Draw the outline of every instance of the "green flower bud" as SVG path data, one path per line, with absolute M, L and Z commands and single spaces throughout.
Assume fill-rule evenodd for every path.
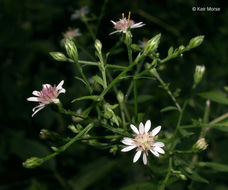
M 120 91 L 118 91 L 117 95 L 117 99 L 121 104 L 124 100 L 124 94 Z
M 74 133 L 78 133 L 79 132 L 73 124 L 72 124 L 68 126 L 68 130 L 69 129 Z
M 199 138 L 201 139 L 197 139 L 199 140 L 194 144 L 192 148 L 194 149 L 192 150 L 198 151 L 202 151 L 206 149 L 208 145 L 205 139 L 206 138 Z
M 157 71 L 154 67 L 152 70 L 151 68 L 149 72 L 155 77 L 158 78 L 159 76 Z
M 39 166 L 43 163 L 43 159 L 36 157 L 32 157 L 28 159 L 24 162 L 23 163 L 23 167 L 28 168 L 34 168 Z
M 189 48 L 194 48 L 199 46 L 200 44 L 201 46 L 202 41 L 203 43 L 204 38 L 203 34 L 202 36 L 198 36 L 191 39 L 189 43 Z
M 148 55 L 149 54 L 158 48 L 159 42 L 160 42 L 161 34 L 159 34 L 155 36 L 147 42 L 143 53 L 144 55 Z
M 58 61 L 67 61 L 67 57 L 62 53 L 58 52 L 50 52 L 50 54 L 52 57 L 53 58 Z
M 65 48 L 68 56 L 72 59 L 77 62 L 78 60 L 78 52 L 74 42 L 71 40 L 70 39 L 66 39 L 65 44 Z
M 102 45 L 100 41 L 101 40 L 96 39 L 95 42 L 95 44 L 94 45 L 98 53 L 101 54 L 102 49 Z
M 194 87 L 202 80 L 205 70 L 205 66 L 203 66 L 197 65 L 195 69 L 194 78 Z

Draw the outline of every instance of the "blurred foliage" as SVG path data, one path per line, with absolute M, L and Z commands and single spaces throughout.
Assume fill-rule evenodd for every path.
M 94 42 L 84 24 L 79 20 L 71 21 L 70 17 L 74 10 L 84 6 L 89 6 L 91 18 L 91 28 L 95 31 L 97 20 L 101 12 L 104 1 L 82 0 L 75 1 L 67 0 L 45 0 L 41 1 L 23 0 L 19 2 L 12 0 L 0 0 L 0 7 L 0 81 L 1 85 L 0 92 L 0 100 L 1 104 L 0 111 L 1 118 L 0 149 L 0 190 L 16 189 L 37 190 L 56 189 L 95 190 L 108 189 L 137 190 L 156 189 L 147 179 L 159 180 L 159 171 L 167 168 L 159 168 L 159 160 L 153 159 L 156 174 L 139 164 L 130 164 L 129 156 L 118 153 L 114 156 L 109 154 L 107 150 L 97 149 L 83 144 L 77 143 L 64 153 L 46 163 L 40 168 L 29 170 L 22 167 L 22 161 L 31 156 L 44 156 L 52 152 L 48 147 L 49 143 L 40 139 L 39 133 L 43 128 L 55 131 L 65 136 L 69 131 L 66 126 L 73 121 L 68 117 L 63 117 L 47 108 L 31 119 L 33 105 L 25 101 L 34 89 L 40 89 L 43 83 L 57 84 L 64 78 L 67 92 L 61 99 L 66 106 L 76 110 L 87 106 L 85 102 L 70 103 L 73 98 L 88 94 L 81 82 L 73 78 L 78 72 L 72 64 L 55 62 L 50 56 L 48 52 L 60 50 L 61 46 L 62 33 L 66 31 L 68 27 L 80 28 L 82 35 L 76 39 L 79 46 L 79 57 L 88 60 L 94 60 L 96 55 L 92 55 Z M 118 35 L 108 36 L 113 30 L 110 20 L 117 20 L 121 17 L 121 13 L 131 11 L 132 17 L 136 22 L 143 21 L 147 25 L 139 30 L 133 30 L 133 37 L 135 42 L 142 40 L 146 35 L 149 39 L 156 34 L 162 33 L 162 40 L 159 49 L 162 57 L 166 57 L 169 45 L 177 47 L 181 44 L 186 44 L 190 38 L 199 35 L 205 35 L 205 40 L 202 46 L 167 64 L 163 67 L 161 72 L 166 81 L 172 81 L 170 88 L 182 97 L 188 96 L 193 79 L 192 75 L 196 64 L 206 65 L 206 74 L 198 89 L 199 93 L 207 91 L 223 91 L 223 95 L 228 96 L 223 88 L 228 85 L 227 69 L 228 55 L 228 7 L 226 1 L 192 0 L 188 1 L 176 0 L 136 0 L 132 1 L 128 0 L 119 2 L 112 0 L 106 0 L 106 7 L 98 29 L 97 38 L 101 41 L 106 52 L 117 42 Z M 172 132 L 177 116 L 176 112 L 160 112 L 160 110 L 170 104 L 170 99 L 161 89 L 156 87 L 155 82 L 150 80 L 138 81 L 143 97 L 139 108 L 140 112 L 144 112 L 144 106 L 151 105 L 146 113 L 147 118 L 151 119 L 154 125 L 160 124 L 168 131 Z M 210 170 L 210 167 L 220 167 L 215 165 L 207 165 L 206 170 L 202 170 L 201 175 L 208 180 L 209 184 L 188 181 L 171 184 L 168 189 L 196 189 L 205 188 L 213 190 L 228 190 L 227 180 L 228 174 L 217 175 L 218 171 Z M 206 160 L 228 165 L 227 132 L 212 129 L 208 136 L 210 144 L 210 151 L 206 151 L 200 155 Z M 203 115 L 205 100 L 200 98 L 198 102 L 191 102 L 191 107 L 187 110 L 185 117 L 197 119 Z M 203 4 L 222 8 L 220 12 L 192 12 L 192 7 Z M 228 111 L 227 106 L 212 102 L 210 119 Z M 124 64 L 126 59 L 126 49 L 122 46 L 118 51 L 122 53 L 116 57 L 114 51 L 109 61 L 113 63 Z M 86 68 L 88 75 L 95 75 L 97 70 Z M 190 140 L 186 136 L 186 147 Z M 126 90 L 122 84 L 122 91 Z M 150 88 L 143 88 L 143 86 L 150 86 Z M 86 46 L 86 52 L 82 48 Z M 115 98 L 110 94 L 110 98 Z

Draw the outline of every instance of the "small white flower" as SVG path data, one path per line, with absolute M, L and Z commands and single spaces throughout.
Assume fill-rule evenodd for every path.
M 86 7 L 83 7 L 74 11 L 74 12 L 71 16 L 71 20 L 74 20 L 80 18 L 80 17 L 89 13 L 89 11 L 88 7 L 84 6 Z
M 58 98 L 57 98 L 60 93 L 65 93 L 65 90 L 62 86 L 64 82 L 63 80 L 56 86 L 58 87 L 54 86 L 56 85 L 52 86 L 49 84 L 43 84 L 42 87 L 43 87 L 41 91 L 34 91 L 31 93 L 37 97 L 31 97 L 27 98 L 28 101 L 39 102 L 39 105 L 33 108 L 33 112 L 32 117 L 39 111 L 44 108 L 47 104 L 54 103 L 56 104 L 60 102 Z
M 149 120 L 146 121 L 145 128 L 142 122 L 139 125 L 139 130 L 133 125 L 131 124 L 130 126 L 132 130 L 133 130 L 135 134 L 134 133 L 135 138 L 132 138 L 124 137 L 122 141 L 123 144 L 128 145 L 120 151 L 125 152 L 126 152 L 136 148 L 136 153 L 133 160 L 134 164 L 140 157 L 142 153 L 143 155 L 143 162 L 145 166 L 147 163 L 147 159 L 148 153 L 149 151 L 157 157 L 159 157 L 159 154 L 165 154 L 165 151 L 160 147 L 164 147 L 165 146 L 164 143 L 156 141 L 157 137 L 156 135 L 158 134 L 161 128 L 161 126 L 159 126 L 155 128 L 151 131 L 149 131 L 151 127 L 151 121 Z
M 138 28 L 143 26 L 146 24 L 143 24 L 143 22 L 136 23 L 132 20 L 130 18 L 130 13 L 129 11 L 128 20 L 124 15 L 124 13 L 122 13 L 122 19 L 118 20 L 120 21 L 115 22 L 111 20 L 112 24 L 113 22 L 114 28 L 117 30 L 109 34 L 111 35 L 115 33 L 122 33 L 120 32 L 126 33 L 128 29 Z

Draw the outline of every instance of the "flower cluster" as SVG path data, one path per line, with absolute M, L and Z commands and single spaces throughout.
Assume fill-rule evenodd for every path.
M 139 126 L 139 130 L 133 125 L 131 124 L 130 126 L 134 133 L 135 133 L 134 136 L 136 137 L 132 138 L 124 137 L 124 139 L 122 141 L 123 145 L 124 144 L 128 146 L 124 148 L 120 151 L 125 152 L 127 152 L 135 148 L 136 148 L 136 153 L 133 160 L 134 164 L 139 159 L 142 153 L 143 153 L 143 162 L 145 166 L 147 163 L 147 159 L 148 153 L 149 151 L 156 156 L 159 157 L 159 153 L 164 155 L 165 151 L 160 147 L 164 147 L 164 143 L 156 141 L 157 137 L 156 135 L 158 134 L 161 128 L 161 126 L 159 126 L 153 129 L 151 132 L 149 131 L 151 127 L 151 121 L 149 120 L 148 119 L 144 127 L 143 123 L 140 123 Z
M 33 112 L 32 116 L 33 116 L 39 111 L 44 108 L 47 104 L 54 103 L 56 104 L 60 102 L 58 98 L 56 97 L 58 97 L 60 93 L 65 93 L 65 89 L 62 86 L 64 82 L 63 80 L 56 86 L 58 87 L 54 86 L 56 85 L 52 86 L 49 84 L 43 84 L 43 87 L 41 91 L 34 91 L 31 93 L 37 97 L 31 97 L 27 98 L 28 101 L 39 102 L 39 105 L 33 108 Z
M 132 20 L 130 18 L 130 11 L 127 19 L 124 15 L 124 13 L 122 13 L 122 19 L 118 20 L 120 21 L 115 22 L 111 20 L 112 24 L 113 22 L 114 28 L 117 30 L 109 34 L 111 35 L 115 33 L 126 33 L 128 29 L 138 28 L 143 26 L 146 25 L 141 22 L 137 23 L 136 23 Z

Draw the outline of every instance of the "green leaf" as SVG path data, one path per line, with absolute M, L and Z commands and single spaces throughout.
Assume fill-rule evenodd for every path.
M 208 180 L 204 178 L 194 171 L 193 170 L 191 175 L 187 174 L 188 177 L 194 181 L 196 181 L 204 183 L 209 183 Z
M 157 189 L 157 186 L 152 183 L 148 182 L 143 182 L 141 183 L 133 184 L 123 188 L 120 189 L 122 190 L 148 190 Z
M 84 100 L 90 100 L 99 101 L 99 96 L 95 95 L 90 95 L 92 96 L 85 96 L 78 98 L 77 98 L 73 100 L 72 99 L 72 103 L 73 103 L 77 101 Z
M 169 56 L 173 54 L 174 48 L 171 46 L 168 51 L 168 56 Z
M 228 172 L 228 165 L 226 165 L 218 163 L 212 162 L 200 162 L 197 164 L 201 167 L 208 167 L 214 170 L 221 172 Z
M 86 85 L 87 85 L 85 81 L 81 78 L 76 76 L 74 76 L 74 78 L 82 82 Z
M 228 105 L 228 98 L 222 93 L 218 91 L 211 91 L 207 92 L 199 93 L 198 95 L 206 99 L 208 99 L 215 102 L 223 104 Z
M 178 111 L 178 109 L 174 106 L 168 106 L 160 110 L 160 112 L 165 112 L 174 110 Z
M 183 137 L 185 137 L 190 136 L 194 134 L 193 132 L 188 132 L 187 130 L 180 128 L 179 131 Z
M 96 75 L 92 77 L 94 81 L 101 85 L 102 87 L 104 85 L 103 80 L 102 78 L 97 75 Z

